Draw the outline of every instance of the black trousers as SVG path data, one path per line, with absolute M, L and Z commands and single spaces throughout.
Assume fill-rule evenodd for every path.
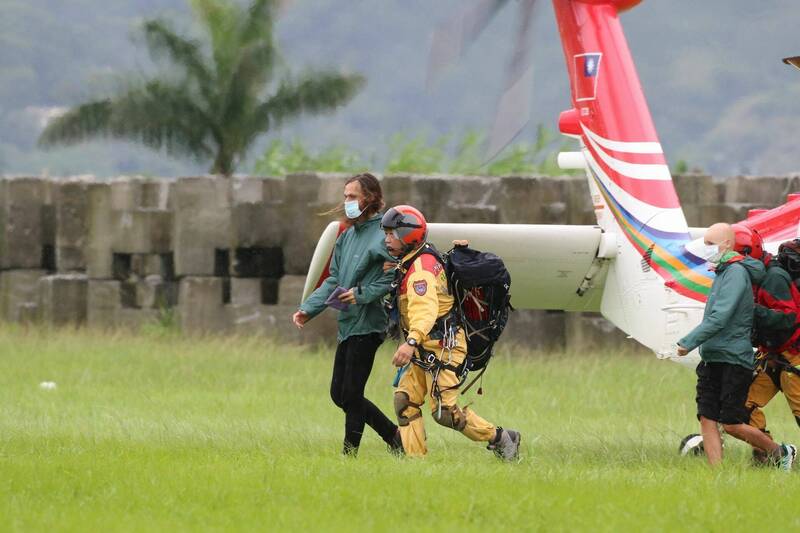
M 375 354 L 383 340 L 382 336 L 376 333 L 352 336 L 337 345 L 330 391 L 332 401 L 346 413 L 344 448 L 357 448 L 360 444 L 365 424 L 373 428 L 385 442 L 390 443 L 398 427 L 388 418 L 370 401 L 364 397 L 364 390 L 373 366 Z

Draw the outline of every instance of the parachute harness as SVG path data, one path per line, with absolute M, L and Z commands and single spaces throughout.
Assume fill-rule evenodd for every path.
M 440 342 L 442 346 L 435 369 L 432 374 L 432 385 L 431 397 L 436 400 L 438 404 L 437 411 L 437 416 L 441 418 L 442 402 L 442 392 L 446 391 L 459 386 L 460 382 L 454 386 L 449 387 L 443 390 L 439 388 L 438 379 L 440 373 L 443 368 L 448 369 L 454 368 L 457 370 L 460 366 L 453 366 L 452 353 L 458 342 L 458 326 L 451 311 L 441 319 L 441 327 L 436 331 L 442 335 Z M 445 360 L 445 353 L 448 355 Z M 438 319 L 436 325 L 440 322 Z

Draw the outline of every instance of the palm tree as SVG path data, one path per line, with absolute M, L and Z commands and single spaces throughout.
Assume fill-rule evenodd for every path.
M 204 30 L 206 40 L 202 42 L 179 35 L 168 21 L 157 19 L 146 20 L 143 27 L 144 41 L 153 60 L 166 60 L 171 67 L 165 76 L 128 85 L 116 96 L 89 102 L 73 108 L 49 123 L 38 140 L 41 147 L 75 144 L 94 137 L 105 137 L 134 140 L 174 156 L 189 156 L 201 161 L 213 159 L 211 173 L 230 176 L 258 136 L 303 113 L 318 113 L 332 110 L 347 103 L 364 84 L 364 78 L 356 74 L 343 74 L 332 71 L 308 71 L 295 77 L 282 68 L 274 42 L 273 25 L 277 0 L 253 0 L 247 9 L 227 0 L 189 0 Z

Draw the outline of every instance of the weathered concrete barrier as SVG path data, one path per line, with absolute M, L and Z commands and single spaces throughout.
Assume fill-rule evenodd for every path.
M 162 179 L 133 177 L 99 180 L 89 177 L 64 178 L 10 177 L 0 178 L 0 319 L 5 321 L 81 325 L 97 328 L 135 328 L 154 321 L 178 324 L 186 334 L 267 334 L 302 343 L 334 339 L 336 328 L 334 312 L 325 312 L 299 333 L 289 322 L 301 295 L 305 273 L 319 235 L 331 218 L 323 214 L 339 204 L 345 175 L 305 173 L 279 177 L 235 177 L 230 179 L 208 176 Z M 585 177 L 508 177 L 395 175 L 382 178 L 387 204 L 408 203 L 418 206 L 433 222 L 595 224 Z M 737 177 L 724 180 L 695 175 L 675 177 L 675 185 L 691 226 L 705 226 L 720 220 L 731 222 L 744 218 L 749 209 L 773 207 L 783 202 L 787 193 L 800 191 L 800 176 L 772 177 Z M 621 345 L 625 337 L 598 315 L 520 310 L 513 314 L 505 338 L 541 350 L 593 351 Z
M 49 199 L 49 182 L 43 179 L 34 177 L 19 177 L 0 180 L 0 269 L 39 269 L 43 261 L 43 252 L 46 240 L 52 244 L 52 239 L 46 239 L 46 234 L 44 226 L 45 216 L 44 212 L 45 200 Z

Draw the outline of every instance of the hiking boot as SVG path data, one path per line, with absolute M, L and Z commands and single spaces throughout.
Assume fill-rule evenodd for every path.
M 388 447 L 390 453 L 397 456 L 404 456 L 404 450 L 401 437 L 399 427 L 395 433 L 394 437 L 392 438 L 391 442 L 387 443 Z
M 486 448 L 493 451 L 496 456 L 506 461 L 512 461 L 517 459 L 521 437 L 518 431 L 508 430 L 498 427 L 497 430 L 498 436 Z
M 796 457 L 797 450 L 795 446 L 790 444 L 781 444 L 781 456 L 777 463 L 777 467 L 782 470 L 787 471 L 791 471 L 794 461 Z

